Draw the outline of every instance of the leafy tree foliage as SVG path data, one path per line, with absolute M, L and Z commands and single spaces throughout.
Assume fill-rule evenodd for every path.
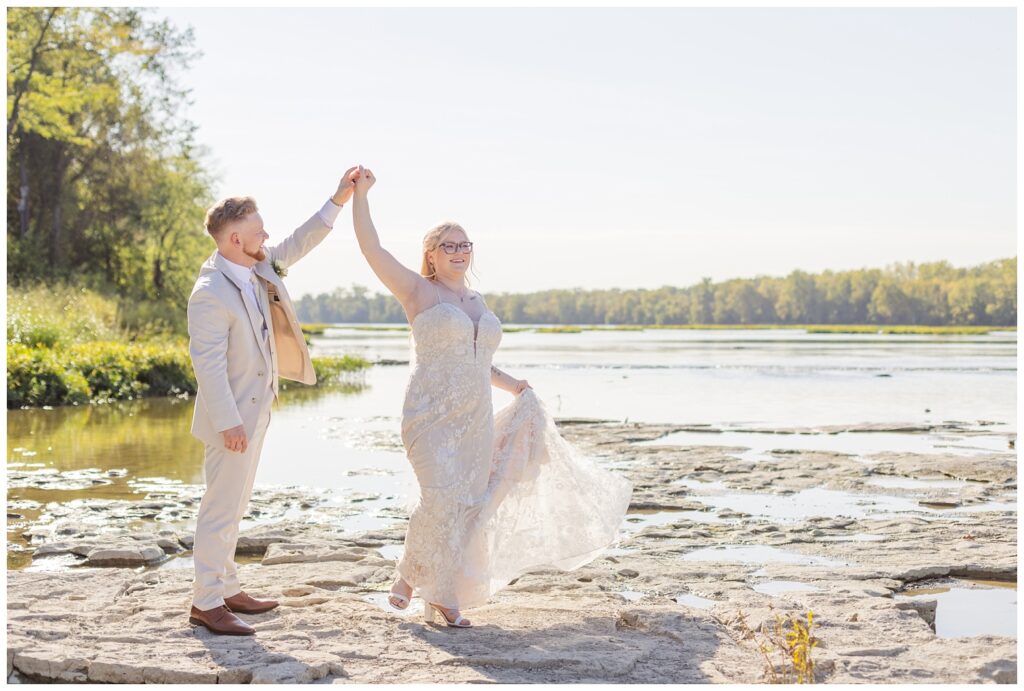
M 193 141 L 194 127 L 180 112 L 188 97 L 174 77 L 193 60 L 191 31 L 178 31 L 167 21 L 150 21 L 145 10 L 129 8 L 13 7 L 7 10 L 8 73 L 7 126 L 8 198 L 8 279 L 15 284 L 63 279 L 113 292 L 126 300 L 180 303 L 186 297 L 197 267 L 211 248 L 202 228 L 203 213 L 211 200 L 211 183 Z

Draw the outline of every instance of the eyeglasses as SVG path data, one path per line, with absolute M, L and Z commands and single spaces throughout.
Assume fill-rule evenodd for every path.
M 438 245 L 446 254 L 454 254 L 457 250 L 467 254 L 473 250 L 473 242 L 465 241 L 460 243 L 445 242 Z

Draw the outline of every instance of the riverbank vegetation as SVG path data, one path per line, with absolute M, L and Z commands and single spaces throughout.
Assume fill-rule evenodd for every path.
M 752 326 L 770 327 L 811 325 L 880 327 L 1016 326 L 1016 256 L 960 269 L 946 262 L 896 264 L 886 268 L 816 273 L 794 271 L 784 277 L 761 276 L 714 282 L 709 278 L 688 287 L 665 286 L 657 289 L 551 290 L 528 293 L 499 293 L 486 295 L 488 304 L 502 321 L 509 324 L 690 326 L 694 328 Z M 390 295 L 369 292 L 364 286 L 354 286 L 300 299 L 296 304 L 300 320 L 328 323 L 403 323 L 407 320 L 398 302 Z
M 824 325 L 786 324 L 689 324 L 681 325 L 650 324 L 646 325 L 596 325 L 518 326 L 502 325 L 502 333 L 514 333 L 527 332 L 557 334 L 572 334 L 588 332 L 610 332 L 656 330 L 776 330 L 780 329 L 804 331 L 808 333 L 859 334 L 948 335 L 982 335 L 997 331 L 1015 331 L 1017 326 L 897 326 L 875 325 Z M 380 326 L 356 324 L 352 325 L 338 324 L 343 328 L 358 331 L 383 331 L 400 332 L 409 330 L 408 325 Z M 321 329 L 319 336 L 327 329 Z
M 71 405 L 129 399 L 147 396 L 187 396 L 195 393 L 196 385 L 185 336 L 168 330 L 137 329 L 130 324 L 135 312 L 127 312 L 118 300 L 91 290 L 64 285 L 39 286 L 8 290 L 7 339 L 7 407 Z M 313 356 L 314 369 L 321 387 L 358 384 L 370 362 L 354 356 Z M 283 388 L 299 388 L 303 385 L 283 381 Z

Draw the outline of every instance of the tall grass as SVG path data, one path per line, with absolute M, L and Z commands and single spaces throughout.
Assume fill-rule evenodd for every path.
M 30 288 L 9 288 L 7 298 L 7 343 L 46 347 L 101 340 L 125 340 L 128 330 L 123 326 L 119 317 L 117 302 L 87 289 L 63 285 L 46 286 L 38 285 Z
M 194 394 L 197 387 L 188 351 L 187 337 L 175 333 L 173 326 L 177 318 L 149 302 L 125 307 L 112 298 L 91 290 L 70 286 L 40 286 L 25 288 L 11 288 L 8 293 L 7 336 L 7 407 L 72 405 L 130 399 L 146 396 Z M 319 384 L 327 386 L 354 382 L 355 375 L 371 365 L 368 361 L 352 356 L 312 358 Z

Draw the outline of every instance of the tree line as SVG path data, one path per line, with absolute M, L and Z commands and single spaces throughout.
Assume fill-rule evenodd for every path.
M 528 293 L 500 293 L 485 296 L 490 308 L 506 323 L 667 325 L 682 324 L 798 324 L 961 325 L 1008 326 L 1016 324 L 1016 256 L 958 269 L 946 261 L 919 264 L 898 262 L 885 268 L 812 273 L 796 270 L 784 277 L 737 278 L 715 283 L 708 277 L 689 287 L 664 286 L 656 289 L 550 290 Z M 336 323 L 354 322 L 403 323 L 407 320 L 398 302 L 390 294 L 370 293 L 366 287 L 354 286 L 300 299 L 296 305 L 300 319 L 307 322 Z
M 171 315 L 187 298 L 199 265 L 212 248 L 203 228 L 204 211 L 212 201 L 212 184 L 193 139 L 195 126 L 181 114 L 189 94 L 176 82 L 176 75 L 187 69 L 196 56 L 191 30 L 180 31 L 167 21 L 151 21 L 148 10 L 129 8 L 13 7 L 7 10 L 8 79 L 7 124 L 7 267 L 10 284 L 67 281 L 121 297 L 128 308 L 149 304 L 148 316 Z

